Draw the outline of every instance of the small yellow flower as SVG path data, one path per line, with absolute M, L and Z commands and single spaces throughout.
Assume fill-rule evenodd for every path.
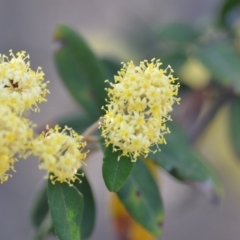
M 14 164 L 17 160 L 14 158 L 10 157 L 7 155 L 1 155 L 0 158 L 0 184 L 1 184 L 8 180 L 8 178 L 12 176 L 11 174 L 7 173 L 9 170 L 15 171 L 14 166 Z
M 15 56 L 10 49 L 10 59 L 4 55 L 0 55 L 1 62 L 0 63 L 0 99 L 1 103 L 5 104 L 11 107 L 15 111 L 20 114 L 27 109 L 31 109 L 35 111 L 40 111 L 37 104 L 46 101 L 45 97 L 49 92 L 46 88 L 48 82 L 44 82 L 44 74 L 40 67 L 35 73 L 30 67 L 29 56 L 24 51 L 18 52 Z
M 0 103 L 0 156 L 12 156 L 17 153 L 23 153 L 26 149 L 28 142 L 31 141 L 33 134 L 33 126 L 29 120 L 24 118 L 20 117 L 7 106 Z
M 45 169 L 49 175 L 49 177 L 54 184 L 56 181 L 63 182 L 67 182 L 69 185 L 77 179 L 79 180 L 77 175 L 77 171 L 82 165 L 87 153 L 81 153 L 82 149 L 86 146 L 86 142 L 83 141 L 83 137 L 79 135 L 73 130 L 67 127 L 61 129 L 58 125 L 53 128 L 49 129 L 46 133 L 44 132 L 33 141 L 32 146 L 32 153 L 40 159 L 39 169 Z
M 10 169 L 14 171 L 14 163 L 18 160 L 12 157 L 16 154 L 24 155 L 29 143 L 32 139 L 33 135 L 33 126 L 29 120 L 24 118 L 20 117 L 14 112 L 6 105 L 0 104 L 0 162 L 0 183 L 6 182 L 11 175 L 7 173 Z
M 141 155 L 147 157 L 151 146 L 165 143 L 164 134 L 168 133 L 169 131 L 165 124 L 166 121 L 171 119 L 169 113 L 172 109 L 172 105 L 180 99 L 176 97 L 178 93 L 179 83 L 175 84 L 176 79 L 172 74 L 173 71 L 170 66 L 164 70 L 160 68 L 161 64 L 160 60 L 153 59 L 152 61 L 142 61 L 138 67 L 131 61 L 123 65 L 123 68 L 119 71 L 114 83 L 110 83 L 111 87 L 107 89 L 109 99 L 104 112 L 106 112 L 100 124 L 102 131 L 102 135 L 105 139 L 106 146 L 112 144 L 114 151 L 122 150 L 122 155 L 131 157 L 132 161 L 136 161 L 137 157 Z

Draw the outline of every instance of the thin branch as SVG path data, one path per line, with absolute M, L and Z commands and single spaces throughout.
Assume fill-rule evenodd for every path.
M 82 135 L 83 135 L 85 141 L 93 141 L 93 139 L 95 140 L 97 139 L 90 135 L 92 134 L 92 133 L 96 131 L 99 127 L 99 124 L 100 120 L 99 120 L 95 122 L 91 125 L 84 131 Z
M 222 94 L 220 92 L 220 95 L 215 101 L 207 112 L 196 126 L 194 127 L 192 132 L 190 133 L 189 140 L 191 144 L 194 144 L 201 135 L 205 129 L 223 105 L 229 101 L 234 97 L 233 91 L 231 89 Z

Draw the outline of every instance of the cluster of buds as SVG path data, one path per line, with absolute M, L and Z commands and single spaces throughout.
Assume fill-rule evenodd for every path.
M 31 109 L 35 111 L 40 111 L 37 104 L 46 101 L 46 96 L 49 92 L 46 88 L 48 82 L 44 82 L 44 74 L 40 67 L 39 67 L 35 73 L 30 67 L 29 56 L 24 51 L 18 52 L 15 56 L 11 50 L 10 53 L 10 59 L 4 55 L 0 55 L 1 60 L 0 67 L 0 102 L 4 104 L 9 106 L 14 111 L 21 115 L 25 110 Z
M 77 173 L 78 169 L 83 165 L 83 161 L 86 157 L 87 152 L 83 153 L 81 151 L 86 145 L 86 141 L 83 141 L 83 137 L 79 135 L 72 129 L 66 126 L 62 130 L 57 124 L 55 127 L 50 129 L 47 127 L 48 131 L 41 134 L 33 141 L 32 150 L 33 154 L 39 158 L 40 162 L 39 168 L 47 170 L 47 174 L 54 184 L 55 181 L 63 182 L 67 182 L 69 185 L 76 180 L 80 180 Z
M 18 52 L 15 56 L 11 50 L 8 58 L 6 55 L 0 55 L 0 135 L 1 139 L 0 146 L 0 183 L 6 182 L 11 175 L 9 171 L 15 171 L 14 164 L 20 157 L 28 156 L 32 154 L 40 158 L 40 163 L 39 167 L 47 170 L 48 175 L 52 181 L 69 182 L 79 178 L 76 177 L 77 169 L 81 167 L 83 161 L 87 154 L 80 152 L 85 145 L 80 136 L 71 129 L 66 127 L 60 133 L 58 125 L 53 129 L 48 129 L 47 133 L 43 133 L 39 136 L 35 138 L 33 129 L 34 125 L 30 120 L 24 117 L 24 113 L 28 110 L 39 111 L 38 103 L 46 102 L 46 95 L 50 92 L 47 88 L 48 83 L 44 79 L 44 74 L 40 67 L 34 72 L 30 67 L 29 56 L 24 51 Z
M 180 102 L 177 97 L 179 85 L 175 83 L 176 79 L 172 74 L 173 71 L 170 66 L 165 69 L 160 69 L 161 61 L 153 59 L 152 61 L 142 61 L 139 66 L 135 66 L 132 61 L 122 65 L 122 69 L 118 72 L 118 76 L 115 76 L 114 83 L 109 82 L 111 87 L 107 89 L 109 99 L 108 103 L 104 109 L 106 112 L 100 124 L 102 131 L 102 135 L 105 139 L 106 146 L 112 145 L 114 151 L 122 150 L 122 156 L 129 156 L 132 161 L 136 161 L 137 157 L 142 156 L 147 157 L 151 146 L 165 143 L 164 135 L 169 132 L 165 122 L 170 119 L 169 113 L 172 109 L 173 102 Z
M 10 170 L 14 170 L 14 163 L 17 161 L 16 154 L 20 154 L 24 152 L 28 144 L 31 140 L 33 136 L 32 123 L 27 119 L 19 116 L 14 112 L 13 112 L 9 106 L 0 103 L 0 139 L 1 137 L 0 146 L 0 183 L 5 182 L 11 175 L 7 172 Z

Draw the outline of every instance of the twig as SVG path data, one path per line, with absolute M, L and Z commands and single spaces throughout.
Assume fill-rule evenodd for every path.
M 226 103 L 231 100 L 234 96 L 233 92 L 231 89 L 222 94 L 220 92 L 220 95 L 215 101 L 205 115 L 198 124 L 194 127 L 192 132 L 190 133 L 189 140 L 191 144 L 194 144 L 200 136 L 211 121 L 214 117 L 220 108 Z
M 92 133 L 96 131 L 99 127 L 99 124 L 100 120 L 99 120 L 95 122 L 91 125 L 84 131 L 82 135 L 83 135 L 85 141 L 93 141 L 98 139 L 93 136 L 91 136 Z

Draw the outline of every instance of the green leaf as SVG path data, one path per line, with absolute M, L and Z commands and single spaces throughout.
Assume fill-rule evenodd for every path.
M 230 24 L 229 17 L 230 17 L 229 15 L 234 9 L 235 8 L 239 6 L 240 4 L 240 0 L 225 0 L 223 5 L 222 6 L 220 10 L 219 17 L 219 21 L 222 26 L 228 26 Z
M 100 114 L 98 107 L 96 105 L 95 100 L 94 100 L 89 87 L 85 80 L 78 63 L 76 61 L 71 53 L 69 50 L 64 48 L 55 53 L 55 61 L 59 74 L 65 85 L 68 89 L 70 93 L 81 106 L 82 106 L 89 116 L 93 117 L 96 119 Z
M 43 183 L 41 187 L 40 191 L 36 194 L 33 206 L 31 210 L 31 220 L 34 227 L 36 227 L 36 230 L 34 234 L 34 238 L 32 239 L 45 239 L 45 236 L 54 234 L 54 231 L 51 218 L 49 218 L 49 210 L 47 194 L 47 186 L 46 182 Z
M 169 121 L 168 126 L 171 132 L 170 134 L 166 134 L 165 136 L 167 144 L 160 146 L 161 152 L 157 151 L 156 153 L 149 152 L 148 158 L 154 161 L 161 167 L 170 174 L 177 179 L 183 182 L 196 186 L 204 192 L 210 197 L 212 201 L 217 201 L 222 194 L 222 188 L 217 178 L 210 168 L 206 164 L 200 155 L 193 151 L 187 141 L 187 139 L 183 132 L 174 124 Z M 158 149 L 154 146 L 152 149 L 154 151 Z
M 82 218 L 83 220 L 81 224 L 81 235 L 82 239 L 84 239 L 88 238 L 91 234 L 93 230 L 95 222 L 95 214 L 96 216 L 95 209 L 95 204 L 93 194 L 91 188 L 91 187 L 86 176 L 86 174 L 83 175 L 85 176 L 81 178 L 82 182 L 80 183 L 77 181 L 74 182 L 74 186 L 78 189 L 78 191 L 82 193 L 83 197 L 84 205 L 83 216 Z M 82 174 L 82 172 L 80 169 L 77 173 Z
M 56 182 L 54 185 L 49 179 L 48 184 L 48 195 L 49 207 L 51 214 L 54 227 L 57 235 L 60 240 L 81 240 L 80 233 L 80 226 L 82 218 L 83 210 L 83 198 L 82 196 L 75 187 L 71 187 L 66 183 L 62 183 Z
M 109 191 L 113 192 L 117 192 L 123 185 L 126 181 L 130 174 L 133 168 L 134 164 L 134 162 L 132 162 L 130 157 L 122 156 L 119 160 L 119 156 L 120 156 L 122 152 L 120 150 L 118 151 L 113 152 L 113 148 L 111 145 L 105 148 L 103 161 L 102 170 L 103 177 L 105 184 Z
M 138 159 L 132 172 L 126 183 L 124 185 L 117 193 L 119 198 L 133 219 L 154 235 L 158 237 L 162 234 L 163 219 L 164 217 L 162 200 L 159 194 L 158 188 L 156 183 L 149 170 L 142 160 Z
M 239 93 L 240 91 L 240 56 L 232 46 L 231 42 L 225 41 L 219 41 L 203 46 L 201 46 L 196 53 L 196 56 L 202 63 L 211 73 L 215 81 L 218 81 L 223 84 L 227 86 L 232 87 L 235 91 Z
M 47 193 L 47 188 L 45 183 L 41 188 L 39 192 L 38 193 L 35 197 L 33 206 L 31 212 L 31 219 L 34 227 L 39 227 L 46 216 L 48 212 L 48 208 Z
M 91 118 L 85 115 L 81 114 L 74 114 L 72 115 L 58 119 L 57 122 L 61 127 L 68 126 L 72 128 L 77 132 L 80 134 L 82 134 L 88 127 L 94 123 L 94 119 Z
M 32 238 L 34 240 L 44 240 L 46 239 L 48 235 L 55 235 L 54 229 L 53 226 L 51 217 L 50 212 L 47 212 L 47 213 L 44 219 L 41 224 L 36 230 Z
M 56 28 L 54 35 L 55 39 L 62 44 L 62 47 L 56 51 L 55 50 L 54 56 L 57 69 L 64 83 L 73 97 L 79 102 L 89 115 L 95 118 L 99 117 L 101 113 L 101 108 L 105 103 L 106 94 L 104 81 L 106 77 L 100 61 L 96 57 L 82 37 L 73 30 L 67 26 L 61 25 Z
M 233 145 L 233 147 L 238 157 L 240 157 L 240 130 L 239 126 L 240 120 L 240 98 L 236 98 L 232 103 L 231 105 L 230 112 L 230 124 L 229 124 L 231 140 Z
M 191 26 L 187 24 L 181 23 L 172 23 L 165 25 L 159 30 L 157 34 L 160 38 L 161 40 L 169 42 L 184 43 L 192 43 L 197 40 L 198 36 L 199 38 L 199 33 Z

